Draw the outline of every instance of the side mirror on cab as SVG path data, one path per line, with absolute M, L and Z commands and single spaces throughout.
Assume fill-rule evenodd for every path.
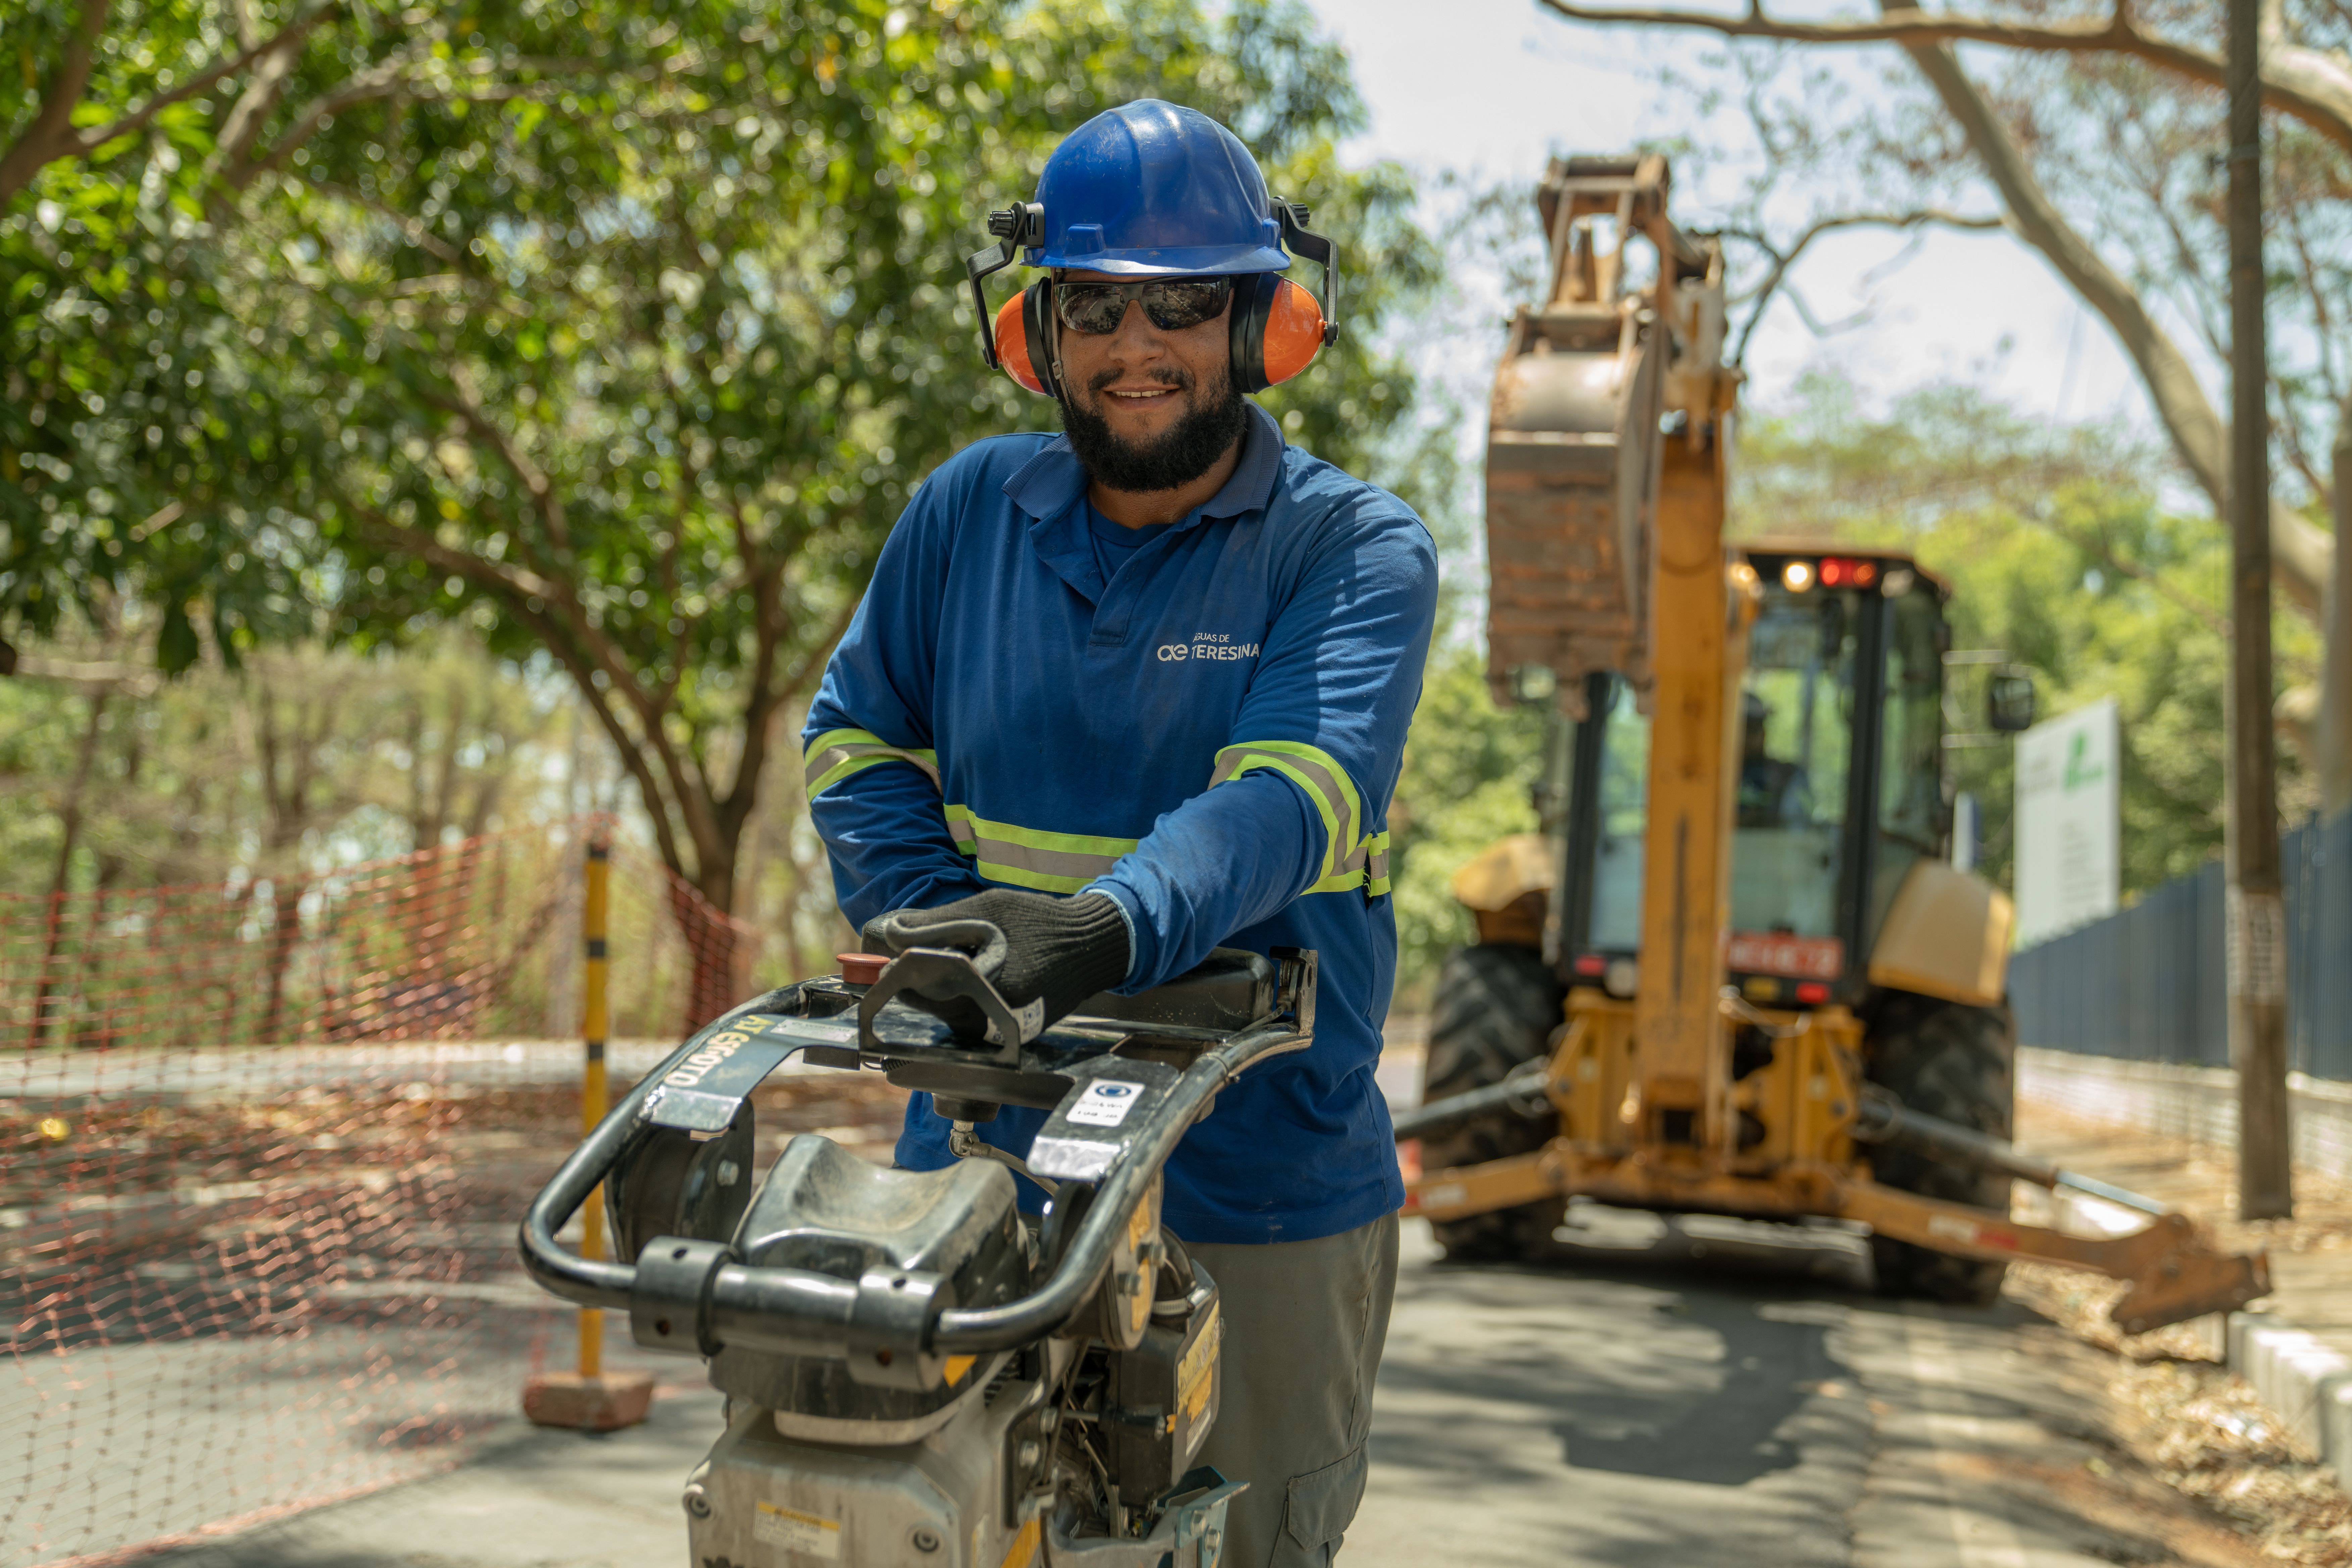
M 1992 731 L 2012 734 L 2032 728 L 2036 719 L 2036 693 L 2031 670 L 2021 666 L 2011 666 L 2000 667 L 1990 675 L 1987 689 L 1987 722 Z

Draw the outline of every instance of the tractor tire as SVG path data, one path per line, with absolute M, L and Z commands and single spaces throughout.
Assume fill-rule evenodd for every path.
M 1437 983 L 1421 1090 L 1424 1105 L 1499 1082 L 1522 1063 L 1547 1053 L 1563 1020 L 1564 990 L 1533 948 L 1515 944 L 1484 943 L 1459 949 L 1446 959 Z M 1564 1215 L 1565 1199 L 1549 1200 L 1433 1225 L 1433 1232 L 1451 1260 L 1521 1260 L 1545 1252 Z M 1557 1133 L 1557 1115 L 1533 1119 L 1502 1111 L 1423 1140 L 1421 1168 L 1428 1173 L 1536 1151 Z
M 1891 1091 L 1908 1108 L 2005 1140 L 2013 1136 L 2015 1031 L 2008 1008 L 1973 1007 L 1907 993 L 1887 993 L 1866 1036 L 1866 1079 Z M 2007 1263 L 1968 1259 L 1874 1235 L 1871 1245 L 1878 1288 L 1883 1294 L 1956 1304 L 1987 1306 L 1999 1297 Z M 1974 1205 L 2007 1215 L 2012 1179 L 2006 1173 L 1964 1165 L 1907 1148 L 1879 1144 L 1869 1151 L 1874 1178 L 1884 1185 L 1921 1195 Z

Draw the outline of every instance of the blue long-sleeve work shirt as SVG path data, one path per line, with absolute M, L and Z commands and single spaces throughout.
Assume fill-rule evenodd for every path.
M 1315 1044 L 1251 1070 L 1186 1137 L 1169 1165 L 1164 1217 L 1181 1237 L 1212 1244 L 1313 1239 L 1357 1227 L 1402 1203 L 1390 1120 L 1373 1078 L 1397 952 L 1384 826 L 1433 625 L 1438 579 L 1433 542 L 1414 512 L 1391 495 L 1285 444 L 1274 420 L 1253 405 L 1236 471 L 1212 501 L 1126 552 L 1095 548 L 1084 471 L 1065 438 L 1022 435 L 977 442 L 929 476 L 887 542 L 866 596 L 828 667 L 803 733 L 813 816 L 830 852 L 840 906 L 854 925 L 894 908 L 931 908 L 1000 885 L 1117 899 L 1135 934 L 1128 992 L 1180 975 L 1216 946 L 1313 948 L 1321 957 Z M 914 1094 L 897 1156 L 912 1169 L 947 1165 L 949 1124 Z M 1024 1154 L 1045 1113 L 1007 1108 L 981 1136 Z

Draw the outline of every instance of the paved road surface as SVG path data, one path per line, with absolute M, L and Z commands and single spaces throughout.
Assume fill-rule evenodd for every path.
M 1412 1224 L 1376 1415 L 1371 1485 L 1340 1561 L 1353 1568 L 1426 1568 L 1432 1564 L 1612 1568 L 1734 1563 L 1743 1568 L 2082 1568 L 2121 1563 L 2252 1565 L 2252 1555 L 2191 1516 L 2101 1436 L 2101 1357 L 2011 1305 L 1979 1313 L 1906 1309 L 1867 1295 L 1861 1246 L 1843 1232 L 1771 1230 L 1704 1219 L 1665 1229 L 1647 1216 L 1583 1209 L 1585 1247 L 1556 1269 L 1460 1268 L 1439 1263 L 1423 1226 Z M 461 1470 L 147 1561 L 157 1568 L 641 1568 L 684 1562 L 677 1486 L 717 1428 L 716 1396 L 699 1391 L 662 1400 L 649 1427 L 601 1438 L 511 1429 Z

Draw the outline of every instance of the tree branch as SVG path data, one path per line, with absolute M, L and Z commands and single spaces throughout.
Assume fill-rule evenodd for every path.
M 1975 216 L 1937 209 L 1923 209 L 1910 212 L 1840 215 L 1817 221 L 1802 232 L 1784 253 L 1759 235 L 1745 232 L 1738 236 L 1755 244 L 1772 258 L 1771 269 L 1750 296 L 1755 305 L 1741 331 L 1730 362 L 1735 367 L 1743 364 L 1746 349 L 1759 321 L 1790 269 L 1811 244 L 1821 236 L 1842 229 L 1866 226 L 1914 229 L 1929 224 L 1965 229 L 1991 229 L 2005 226 L 2000 216 Z
M 2154 319 L 2140 296 L 2059 213 L 1985 98 L 1960 68 L 1948 43 L 1906 43 L 1907 51 L 1954 118 L 2008 208 L 2010 226 L 2043 254 L 2079 296 L 2102 314 L 2139 370 L 2152 403 L 2181 458 L 2220 514 L 2227 512 L 2228 472 L 2225 429 L 2179 347 Z M 2273 498 L 2270 504 L 2270 531 L 2276 573 L 2291 601 L 2306 615 L 2318 619 L 2332 566 L 2333 542 Z M 1903 12 L 1895 0 L 1880 0 L 1887 10 Z
M 67 158 L 86 156 L 107 144 L 142 129 L 165 109 L 200 95 L 281 45 L 281 40 L 304 34 L 338 4 L 331 0 L 272 36 L 220 60 L 107 124 L 77 133 L 71 127 L 71 115 L 87 87 L 95 41 L 104 28 L 110 0 L 83 0 L 83 25 L 68 46 L 37 117 L 0 158 L 0 205 L 11 199 L 47 163 Z
M 103 31 L 110 8 L 109 0 L 84 0 L 79 22 L 67 40 L 47 91 L 31 123 L 0 156 L 0 204 L 4 204 L 29 184 L 34 174 L 49 162 L 79 151 L 79 138 L 72 129 L 71 115 L 89 82 L 97 40 Z
M 436 237 L 423 220 L 382 200 L 341 184 L 311 177 L 308 182 L 311 188 L 331 197 L 369 209 L 400 227 L 407 241 L 453 267 L 461 263 L 464 252 Z
M 427 531 L 397 522 L 374 508 L 360 505 L 346 496 L 343 503 L 368 531 L 440 571 L 460 576 L 499 599 L 563 663 L 641 790 L 666 865 L 681 877 L 693 879 L 679 853 L 671 812 L 684 803 L 667 799 L 658 779 L 646 763 L 644 753 L 649 748 L 666 756 L 670 749 L 656 724 L 640 737 L 630 736 L 594 680 L 601 670 L 618 687 L 608 667 L 609 650 L 593 657 L 584 656 L 569 626 L 530 605 L 558 600 L 536 576 L 441 543 Z M 674 763 L 664 771 L 675 776 Z
M 468 434 L 488 445 L 499 459 L 524 486 L 549 532 L 550 539 L 562 557 L 571 557 L 573 548 L 565 509 L 546 475 L 461 388 L 445 392 L 427 388 L 420 394 L 427 404 L 457 417 Z
M 1696 27 L 1732 37 L 1757 37 L 1820 45 L 1898 43 L 1909 49 L 1975 41 L 2028 51 L 2122 54 L 2148 62 L 2179 77 L 2218 89 L 2226 87 L 2224 62 L 2218 54 L 2174 42 L 2144 30 L 2121 5 L 2109 18 L 2034 24 L 1906 9 L 1875 21 L 1803 23 L 1769 18 L 1755 2 L 1742 16 L 1715 16 L 1675 9 L 1622 9 L 1590 6 L 1569 0 L 1538 0 L 1545 7 L 1567 19 L 1609 25 Z M 2264 104 L 2304 121 L 2326 139 L 2352 151 L 2352 68 L 2322 51 L 2278 42 L 2264 50 L 2262 71 Z
M 284 28 L 263 47 L 255 58 L 253 76 L 224 121 L 215 144 L 210 173 L 222 181 L 228 194 L 242 190 L 254 176 L 247 156 L 290 76 L 303 39 L 327 13 L 322 5 Z M 211 201 L 216 218 L 227 202 Z

